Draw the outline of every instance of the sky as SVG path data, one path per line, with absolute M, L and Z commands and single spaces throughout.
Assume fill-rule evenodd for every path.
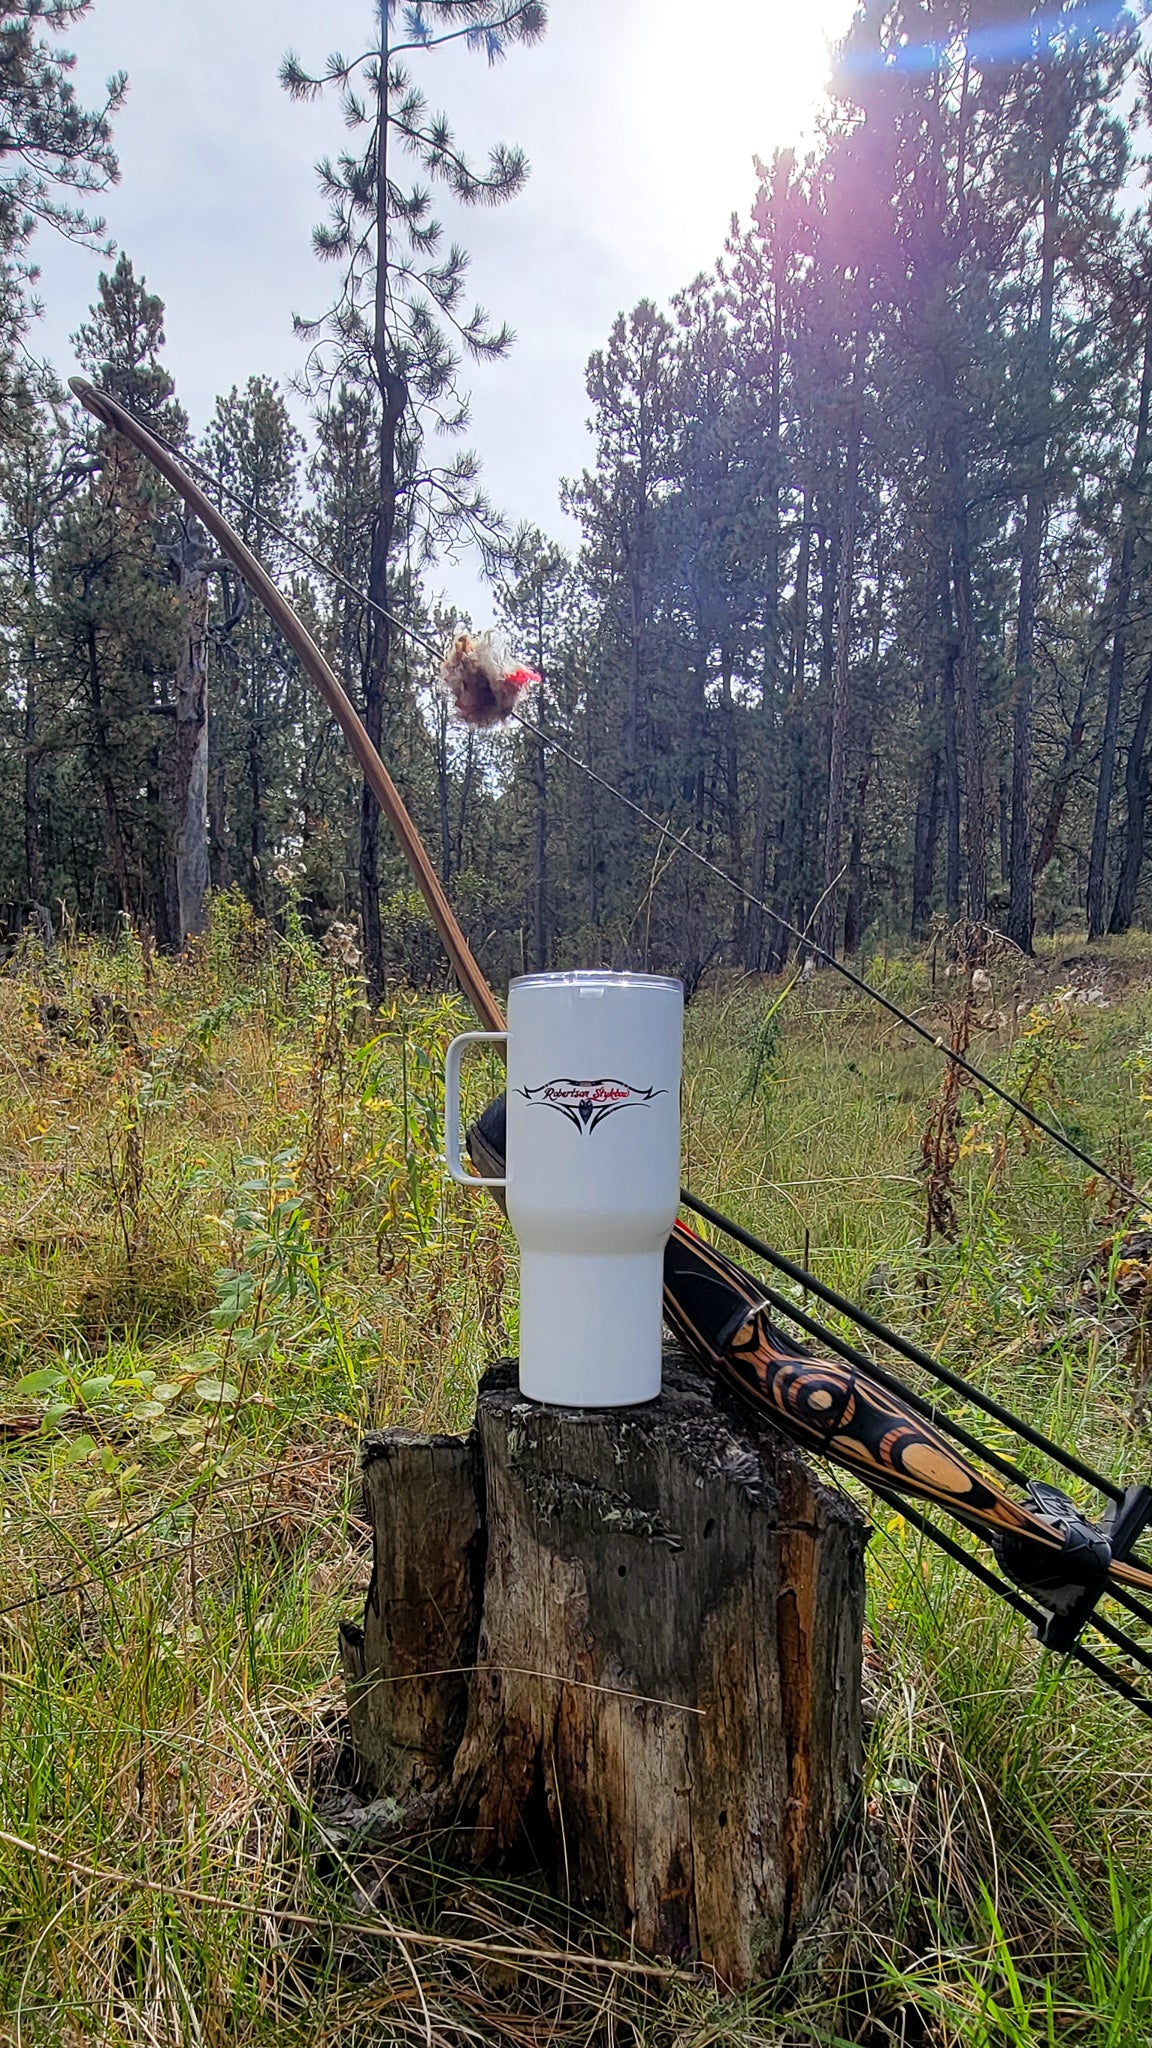
M 848 24 L 853 0 L 726 0 L 712 12 L 694 0 L 551 0 L 547 38 L 490 69 L 481 56 L 454 47 L 409 59 L 431 102 L 448 110 L 459 139 L 482 159 L 493 141 L 520 143 L 532 164 L 526 191 L 501 209 L 441 213 L 472 253 L 471 288 L 482 304 L 516 330 L 516 347 L 504 363 L 470 369 L 473 445 L 481 457 L 486 488 L 514 523 L 528 519 L 570 544 L 575 532 L 559 508 L 559 478 L 578 474 L 590 459 L 584 369 L 590 351 L 603 345 L 614 316 L 646 295 L 662 304 L 719 255 L 732 211 L 747 215 L 755 192 L 754 158 L 804 140 L 821 105 L 832 43 Z M 76 53 L 78 91 L 93 105 L 111 71 L 129 72 L 129 97 L 114 129 L 123 178 L 103 203 L 110 233 L 166 304 L 167 360 L 195 432 L 205 426 L 217 394 L 259 372 L 288 386 L 303 362 L 291 315 L 323 310 L 335 277 L 311 252 L 310 229 L 323 214 L 313 168 L 319 155 L 340 150 L 345 132 L 334 100 L 303 107 L 288 100 L 276 77 L 285 49 L 317 69 L 334 49 L 351 56 L 367 46 L 374 10 L 366 0 L 97 0 L 92 13 L 61 40 Z M 28 341 L 66 376 L 76 367 L 70 340 L 94 296 L 102 259 L 41 230 L 36 247 L 44 312 Z M 449 600 L 474 609 L 481 600 L 475 564 L 468 557 L 432 575 Z

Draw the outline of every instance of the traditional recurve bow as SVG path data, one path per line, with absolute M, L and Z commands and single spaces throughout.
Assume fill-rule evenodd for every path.
M 1152 1589 L 1152 1573 L 1116 1554 L 1136 1538 L 1131 1526 L 1122 1546 L 1113 1528 L 1093 1526 L 1057 1488 L 1032 1482 L 1029 1506 L 1014 1500 L 965 1459 L 912 1403 L 855 1367 L 813 1353 L 793 1342 L 771 1319 L 758 1283 L 682 1222 L 676 1223 L 665 1256 L 664 1301 L 666 1320 L 694 1359 L 791 1438 L 832 1460 L 876 1488 L 895 1489 L 944 1509 L 991 1545 L 1003 1569 L 1055 1618 L 1086 1609 L 1109 1587 Z M 169 449 L 110 395 L 77 376 L 70 387 L 89 412 L 137 449 L 198 517 L 266 610 L 340 726 L 405 855 L 462 988 L 485 1030 L 503 1031 L 504 1015 L 448 902 L 419 834 L 348 694 L 289 602 L 227 520 Z M 503 1171 L 503 1102 L 494 1105 L 468 1134 L 473 1158 L 488 1173 Z

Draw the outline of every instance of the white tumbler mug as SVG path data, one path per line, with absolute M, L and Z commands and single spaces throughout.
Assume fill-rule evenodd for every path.
M 531 1399 L 563 1406 L 620 1407 L 652 1400 L 660 1392 L 663 1248 L 677 1215 L 680 1179 L 680 1091 L 684 987 L 677 979 L 630 973 L 581 971 L 524 975 L 510 984 L 507 1033 L 468 1032 L 451 1042 L 446 1061 L 446 1155 L 450 1174 L 465 1187 L 500 1186 L 521 1251 L 519 1389 Z M 468 1044 L 507 1038 L 507 1114 L 505 1179 L 482 1181 L 464 1170 L 461 1163 L 460 1062 Z

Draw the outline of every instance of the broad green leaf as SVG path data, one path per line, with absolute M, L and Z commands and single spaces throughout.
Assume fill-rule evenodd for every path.
M 62 1453 L 62 1462 L 67 1465 L 77 1464 L 89 1458 L 97 1449 L 96 1441 L 89 1433 L 82 1433 L 69 1443 Z
M 16 1382 L 12 1390 L 16 1394 L 35 1395 L 52 1392 L 64 1382 L 66 1376 L 59 1368 L 45 1367 L 26 1375 Z
M 204 1379 L 197 1382 L 193 1390 L 196 1398 L 206 1404 L 227 1405 L 235 1403 L 239 1399 L 238 1390 L 234 1384 L 228 1381 L 211 1379 Z

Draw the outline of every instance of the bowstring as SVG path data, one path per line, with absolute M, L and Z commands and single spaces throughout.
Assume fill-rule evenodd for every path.
M 515 709 L 509 716 L 661 836 L 777 925 L 779 929 L 940 1054 L 979 1087 L 983 1087 L 1137 1208 L 1146 1199 L 1132 1186 L 1081 1147 L 1061 1129 L 936 1034 L 763 899 L 594 768 L 556 736 Z M 314 569 L 385 620 L 440 663 L 444 651 L 418 628 L 360 589 L 351 579 L 226 482 L 220 475 L 161 435 L 149 421 L 139 423 L 179 461 L 231 502 L 248 513 Z
M 837 972 L 857 990 L 870 997 L 897 1020 L 1021 1116 L 1136 1205 L 1144 1199 L 1130 1185 L 1082 1149 L 1072 1139 L 943 1040 L 819 943 L 748 889 L 733 876 L 568 749 L 564 744 L 516 710 L 509 715 L 550 746 L 650 826 L 741 896 L 745 902 L 759 909 L 800 945 Z
M 515 721 L 655 831 L 770 919 L 789 936 L 934 1049 L 1095 1174 L 1105 1180 L 1135 1206 L 1143 1199 L 1134 1189 L 1029 1106 L 922 1024 L 780 913 L 581 758 L 553 734 L 515 710 Z M 249 513 L 297 556 L 368 609 L 373 610 L 439 663 L 443 650 L 416 627 L 358 588 L 351 579 L 224 481 L 220 475 L 149 428 L 170 453 L 232 503 Z M 1037 1623 L 1042 1614 L 900 1496 L 877 1485 L 873 1490 L 972 1573 Z M 1065 1653 L 1145 1714 L 1152 1714 L 1152 1700 L 1077 1641 Z M 1128 1635 L 1096 1620 L 1095 1625 L 1114 1647 L 1145 1664 L 1149 1660 Z M 1118 1588 L 1113 1589 L 1124 1605 L 1147 1620 L 1147 1611 Z M 1103 1490 L 1112 1494 L 1116 1489 L 1105 1481 Z
M 1048 1617 L 1018 1589 L 1006 1582 L 903 1496 L 877 1484 L 872 1490 L 905 1520 L 1032 1624 L 1034 1634 L 1038 1632 Z M 1057 1654 L 1064 1660 L 1072 1659 L 1084 1667 L 1098 1680 L 1148 1717 L 1152 1717 L 1152 1700 L 1139 1687 L 1078 1640 Z M 1102 1627 L 1099 1616 L 1092 1616 L 1088 1624 L 1133 1661 L 1146 1664 L 1146 1656 L 1129 1634 L 1108 1624 Z

